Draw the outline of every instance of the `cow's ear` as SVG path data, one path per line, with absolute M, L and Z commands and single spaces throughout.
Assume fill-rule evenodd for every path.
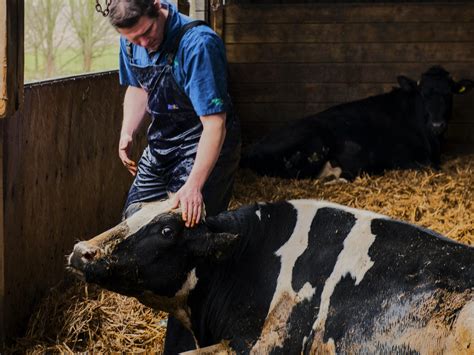
M 474 81 L 466 79 L 463 79 L 458 82 L 454 82 L 453 87 L 453 93 L 456 94 L 464 94 L 470 91 L 474 86 Z
M 398 76 L 397 79 L 401 89 L 405 91 L 412 91 L 417 89 L 417 82 L 405 76 Z
M 236 244 L 238 239 L 238 235 L 227 233 L 222 233 L 208 232 L 203 235 L 197 235 L 187 238 L 187 242 L 188 250 L 195 256 L 201 258 L 205 258 L 209 260 L 220 261 L 226 259 L 230 254 Z

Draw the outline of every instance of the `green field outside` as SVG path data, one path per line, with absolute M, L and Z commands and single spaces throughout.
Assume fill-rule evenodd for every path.
M 83 59 L 78 50 L 70 48 L 62 50 L 59 49 L 55 57 L 56 69 L 54 73 L 51 77 L 53 78 L 72 75 L 84 74 L 83 63 Z M 46 74 L 44 68 L 44 60 L 40 55 L 35 61 L 35 55 L 31 52 L 25 52 L 25 82 L 27 82 L 50 79 Z M 106 48 L 104 52 L 98 57 L 93 59 L 93 62 L 91 72 L 111 70 L 118 69 L 118 54 L 119 50 L 118 39 L 117 41 L 117 45 L 112 45 Z

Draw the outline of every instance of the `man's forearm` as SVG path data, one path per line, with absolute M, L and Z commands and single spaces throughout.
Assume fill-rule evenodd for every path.
M 200 117 L 203 124 L 203 131 L 198 146 L 195 162 L 187 182 L 201 189 L 203 187 L 218 159 L 226 133 L 225 124 L 225 113 Z
M 126 135 L 133 137 L 135 133 L 140 126 L 145 116 L 146 109 L 148 97 L 146 92 L 143 89 L 131 86 L 129 86 L 126 91 L 124 99 L 123 110 L 123 120 L 121 132 L 121 136 Z

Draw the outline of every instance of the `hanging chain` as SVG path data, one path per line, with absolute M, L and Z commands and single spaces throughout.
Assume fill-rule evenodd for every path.
M 103 9 L 101 3 L 100 5 L 100 0 L 96 0 L 96 5 L 95 7 L 96 11 L 100 13 L 105 17 L 109 14 L 109 7 L 112 1 L 113 0 L 105 0 L 105 9 Z

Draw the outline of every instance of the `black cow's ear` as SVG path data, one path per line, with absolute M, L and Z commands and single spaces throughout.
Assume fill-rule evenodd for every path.
M 474 86 L 474 81 L 466 79 L 463 79 L 458 82 L 454 82 L 453 87 L 453 93 L 456 94 L 464 94 L 470 91 Z
M 188 238 L 187 241 L 188 250 L 196 257 L 208 258 L 217 261 L 224 260 L 228 256 L 235 246 L 238 239 L 238 235 L 227 233 L 219 233 L 209 232 L 202 235 L 198 235 Z
M 398 76 L 397 79 L 401 89 L 405 91 L 412 91 L 417 89 L 417 82 L 405 76 Z

